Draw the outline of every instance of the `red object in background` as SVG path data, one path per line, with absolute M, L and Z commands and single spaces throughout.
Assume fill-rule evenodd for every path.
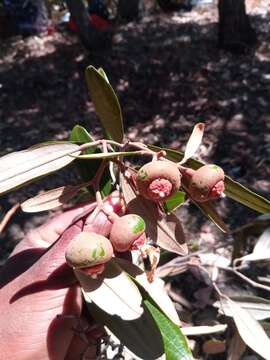
M 89 21 L 95 26 L 97 30 L 103 30 L 107 29 L 112 26 L 111 25 L 110 22 L 103 18 L 95 14 L 89 16 Z M 78 32 L 78 27 L 73 17 L 70 17 L 70 19 L 68 23 L 68 28 L 73 32 Z
M 91 15 L 90 16 L 90 21 L 92 21 L 93 25 L 99 30 L 104 30 L 110 28 L 111 26 L 110 22 L 103 18 L 95 14 Z
M 53 35 L 55 32 L 55 27 L 51 25 L 49 25 L 47 29 L 47 34 L 49 35 Z

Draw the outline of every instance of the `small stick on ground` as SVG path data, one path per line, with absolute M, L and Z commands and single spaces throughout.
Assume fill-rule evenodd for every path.
M 1 222 L 0 223 L 0 234 L 1 234 L 10 220 L 11 218 L 15 213 L 20 206 L 20 203 L 18 203 L 14 205 L 4 216 Z

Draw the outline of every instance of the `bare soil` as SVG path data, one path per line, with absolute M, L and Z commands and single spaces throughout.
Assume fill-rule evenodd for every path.
M 1 155 L 47 140 L 66 139 L 72 127 L 78 123 L 84 126 L 96 136 L 100 135 L 99 124 L 87 91 L 84 79 L 84 69 L 90 64 L 104 68 L 119 97 L 123 110 L 127 138 L 182 150 L 196 122 L 206 122 L 205 138 L 198 155 L 201 160 L 215 163 L 221 166 L 229 176 L 265 196 L 269 195 L 270 85 L 270 22 L 269 1 L 249 2 L 249 10 L 252 23 L 258 34 L 259 41 L 256 49 L 243 55 L 233 55 L 217 48 L 217 12 L 214 6 L 197 7 L 190 12 L 167 14 L 156 12 L 145 17 L 141 21 L 115 27 L 112 31 L 112 46 L 102 51 L 90 52 L 84 49 L 75 36 L 65 31 L 26 39 L 13 38 L 0 43 L 0 147 Z M 219 240 L 220 232 L 192 206 L 184 206 L 180 211 L 189 242 L 201 246 Z M 27 230 L 45 221 L 48 214 L 29 215 L 18 212 L 1 236 L 1 256 L 5 257 Z M 48 189 L 75 181 L 68 171 L 64 171 L 2 197 L 0 201 L 1 213 L 5 213 L 13 204 L 34 195 L 42 189 Z M 218 209 L 230 226 L 235 228 L 255 218 L 258 214 L 226 198 L 217 202 Z

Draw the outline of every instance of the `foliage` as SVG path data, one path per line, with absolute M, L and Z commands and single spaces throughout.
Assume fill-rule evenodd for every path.
M 129 212 L 139 215 L 145 220 L 147 243 L 130 249 L 138 251 L 141 259 L 147 260 L 151 267 L 143 266 L 143 262 L 120 261 L 117 255 L 105 264 L 103 272 L 94 278 L 78 269 L 74 269 L 82 288 L 84 298 L 93 316 L 107 327 L 108 331 L 114 334 L 136 357 L 144 359 L 157 358 L 164 356 L 168 359 L 192 359 L 191 352 L 184 334 L 179 327 L 180 323 L 176 312 L 167 294 L 161 291 L 155 274 L 159 258 L 159 248 L 175 253 L 181 256 L 187 256 L 188 249 L 181 223 L 174 211 L 178 207 L 191 201 L 195 203 L 202 212 L 224 232 L 230 231 L 216 210 L 214 203 L 215 199 L 212 195 L 213 186 L 205 192 L 207 200 L 202 202 L 193 199 L 191 194 L 192 174 L 204 164 L 192 158 L 200 146 L 204 132 L 204 124 L 200 123 L 195 126 L 183 153 L 168 149 L 158 148 L 148 144 L 125 141 L 122 113 L 118 99 L 103 69 L 99 69 L 89 66 L 86 70 L 86 79 L 92 100 L 102 125 L 104 139 L 95 140 L 89 132 L 81 126 L 77 125 L 72 129 L 69 141 L 63 142 L 39 144 L 32 148 L 7 155 L 0 159 L 0 193 L 5 193 L 58 170 L 73 162 L 77 165 L 83 182 L 76 185 L 68 185 L 43 193 L 25 201 L 21 206 L 23 211 L 34 212 L 52 209 L 68 203 L 82 192 L 87 192 L 96 197 L 97 206 L 93 212 L 93 222 L 100 211 L 110 218 L 112 214 L 106 210 L 102 199 L 116 189 L 120 189 Z M 181 187 L 164 202 L 152 200 L 139 193 L 136 183 L 137 169 L 135 165 L 130 166 L 125 157 L 146 157 L 161 163 L 168 162 L 177 168 L 182 178 Z M 245 309 L 220 293 L 221 300 L 230 310 L 242 339 L 261 356 L 265 356 L 266 352 L 269 347 L 269 340 L 255 318 L 249 314 L 250 326 L 245 323 Z M 270 213 L 270 202 L 226 176 L 224 180 L 226 196 L 261 213 Z M 169 186 L 166 174 L 160 173 L 151 184 L 151 194 L 158 193 L 162 199 L 165 184 Z M 261 340 L 260 345 L 253 344 L 252 338 L 256 336 L 256 332 L 260 332 Z M 254 249 L 253 258 L 260 250 Z M 265 244 L 265 236 L 261 242 Z M 142 282 L 141 276 L 145 277 Z

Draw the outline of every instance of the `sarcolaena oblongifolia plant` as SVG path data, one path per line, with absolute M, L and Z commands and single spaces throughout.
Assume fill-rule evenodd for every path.
M 228 228 L 215 209 L 214 202 L 222 196 L 227 196 L 261 213 L 266 213 L 270 211 L 269 201 L 258 195 L 226 176 L 218 165 L 204 164 L 193 158 L 202 141 L 204 130 L 203 122 L 195 125 L 183 153 L 125 139 L 124 134 L 121 107 L 104 71 L 91 66 L 86 69 L 86 78 L 91 97 L 104 132 L 104 138 L 97 140 L 82 126 L 77 125 L 72 129 L 69 140 L 62 142 L 45 143 L 19 152 L 8 154 L 0 159 L 0 193 L 5 193 L 58 170 L 72 163 L 76 166 L 83 181 L 75 185 L 65 184 L 60 188 L 49 190 L 23 202 L 20 208 L 26 212 L 34 212 L 50 210 L 68 203 L 78 203 L 83 199 L 91 203 L 89 210 L 73 220 L 74 224 L 84 218 L 84 225 L 80 234 L 69 240 L 65 252 L 66 261 L 73 269 L 80 283 L 85 301 L 92 315 L 112 333 L 136 356 L 143 359 L 152 359 L 164 357 L 168 359 L 191 359 L 192 355 L 179 326 L 180 322 L 172 303 L 164 291 L 160 291 L 160 285 L 155 276 L 159 260 L 160 249 L 184 256 L 188 254 L 188 248 L 180 221 L 175 213 L 175 209 L 185 203 L 194 202 L 222 231 L 227 232 Z M 139 167 L 132 161 L 132 157 L 141 158 L 145 164 Z M 166 334 L 169 330 L 172 341 L 168 341 Z

